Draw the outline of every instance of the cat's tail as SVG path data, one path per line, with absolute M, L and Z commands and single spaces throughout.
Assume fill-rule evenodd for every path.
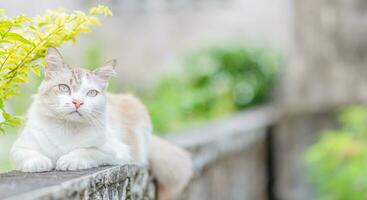
M 176 197 L 183 190 L 190 180 L 192 176 L 193 172 L 192 165 L 192 161 L 190 153 L 185 150 L 158 137 L 153 135 L 151 139 L 150 150 L 150 156 L 153 174 L 156 178 L 158 183 L 158 200 L 170 200 Z

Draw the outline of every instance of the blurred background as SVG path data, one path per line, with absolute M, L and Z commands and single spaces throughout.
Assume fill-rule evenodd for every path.
M 118 75 L 111 83 L 109 90 L 113 92 L 131 92 L 141 97 L 151 113 L 156 134 L 164 135 L 201 126 L 214 120 L 230 118 L 234 113 L 243 112 L 271 104 L 277 111 L 278 118 L 272 122 L 271 146 L 266 146 L 271 155 L 271 163 L 267 162 L 265 167 L 271 176 L 261 192 L 269 194 L 257 195 L 255 199 L 271 198 L 286 199 L 365 199 L 367 195 L 367 182 L 365 178 L 367 166 L 367 108 L 363 105 L 367 99 L 367 38 L 367 2 L 363 0 L 305 0 L 301 1 L 281 0 L 120 0 L 103 1 L 79 0 L 49 1 L 43 0 L 14 0 L 0 2 L 0 7 L 5 9 L 9 16 L 24 14 L 32 16 L 44 13 L 48 9 L 67 8 L 71 10 L 85 10 L 99 3 L 110 6 L 115 16 L 102 20 L 103 26 L 95 29 L 92 33 L 81 36 L 75 45 L 65 45 L 60 49 L 71 66 L 94 68 L 110 59 L 118 58 Z M 24 115 L 40 81 L 36 77 L 33 82 L 23 88 L 21 94 L 8 103 L 14 114 Z M 11 170 L 8 154 L 9 149 L 16 136 L 17 130 L 9 130 L 6 135 L 0 135 L 0 172 Z

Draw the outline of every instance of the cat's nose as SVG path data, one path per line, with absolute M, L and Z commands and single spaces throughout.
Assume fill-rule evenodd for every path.
M 73 100 L 72 102 L 77 110 L 78 109 L 79 109 L 80 106 L 84 104 L 84 102 L 80 100 Z

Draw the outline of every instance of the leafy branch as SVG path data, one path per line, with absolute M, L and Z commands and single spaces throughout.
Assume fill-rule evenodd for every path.
M 29 81 L 29 75 L 32 73 L 39 76 L 41 68 L 45 65 L 43 57 L 48 46 L 53 46 L 57 47 L 68 41 L 75 42 L 77 36 L 83 33 L 91 32 L 91 27 L 101 25 L 97 15 L 112 16 L 111 10 L 104 6 L 98 6 L 90 9 L 88 14 L 80 11 L 76 11 L 70 12 L 66 10 L 47 11 L 47 13 L 41 16 L 29 17 L 24 15 L 13 17 L 6 16 L 4 10 L 0 11 L 0 90 L 0 132 L 4 132 L 4 127 L 9 126 L 15 126 L 20 123 L 20 119 L 9 114 L 4 104 L 8 100 L 15 95 L 19 93 L 19 89 L 21 85 Z

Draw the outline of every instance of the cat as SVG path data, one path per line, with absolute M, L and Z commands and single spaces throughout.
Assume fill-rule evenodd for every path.
M 38 91 L 28 112 L 28 119 L 20 135 L 15 142 L 11 150 L 11 158 L 17 170 L 25 172 L 41 172 L 55 170 L 78 170 L 105 165 L 119 165 L 134 163 L 144 167 L 150 165 L 153 174 L 156 178 L 158 183 L 158 198 L 162 200 L 171 199 L 178 195 L 188 183 L 192 175 L 192 160 L 190 155 L 187 151 L 156 136 L 152 135 L 152 127 L 148 111 L 138 98 L 130 94 L 110 94 L 106 92 L 109 80 L 115 73 L 115 60 L 106 63 L 93 71 L 82 68 L 71 68 L 66 65 L 62 56 L 56 48 L 48 47 L 45 58 L 46 62 L 44 73 L 44 79 L 40 85 Z

